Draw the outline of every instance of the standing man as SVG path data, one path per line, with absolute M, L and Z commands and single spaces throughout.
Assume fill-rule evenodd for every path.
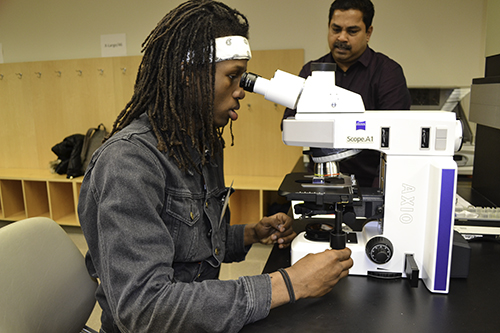
M 302 69 L 299 76 L 306 78 L 311 74 L 311 63 L 318 62 L 337 63 L 337 69 L 335 77 L 335 84 L 361 95 L 366 110 L 408 110 L 412 104 L 402 67 L 384 54 L 376 52 L 369 47 L 368 43 L 373 32 L 372 22 L 374 15 L 374 6 L 370 0 L 337 0 L 332 3 L 329 13 L 329 20 L 328 41 L 331 52 L 316 60 L 308 62 Z M 340 162 L 340 171 L 344 173 L 355 174 L 359 184 L 364 187 L 377 186 L 380 152 L 365 150 L 353 158 Z M 285 109 L 284 118 L 295 115 L 295 110 Z

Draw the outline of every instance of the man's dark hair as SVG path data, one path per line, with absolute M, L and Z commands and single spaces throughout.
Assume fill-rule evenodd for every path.
M 331 5 L 329 13 L 329 24 L 331 21 L 332 17 L 335 10 L 340 10 L 344 11 L 346 10 L 353 9 L 361 11 L 363 15 L 363 21 L 366 27 L 366 31 L 372 24 L 373 19 L 375 11 L 373 3 L 369 0 L 335 0 Z
M 189 152 L 193 150 L 198 151 L 204 165 L 206 161 L 205 151 L 210 151 L 212 155 L 223 148 L 222 130 L 216 127 L 213 120 L 215 76 L 215 38 L 233 35 L 248 37 L 249 25 L 244 15 L 220 2 L 208 0 L 191 0 L 180 5 L 165 16 L 142 44 L 144 54 L 139 69 L 134 88 L 133 96 L 114 122 L 112 130 L 108 138 L 125 127 L 146 111 L 158 142 L 158 149 L 174 158 L 180 169 L 186 170 L 190 165 L 198 170 Z

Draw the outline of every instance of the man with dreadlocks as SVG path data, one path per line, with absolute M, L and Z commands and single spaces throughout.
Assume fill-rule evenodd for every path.
M 295 235 L 291 227 L 291 218 L 280 213 L 250 225 L 229 225 L 229 214 L 224 205 L 229 192 L 224 183 L 222 154 L 223 150 L 222 130 L 229 120 L 236 120 L 239 101 L 245 94 L 238 84 L 251 56 L 248 40 L 248 22 L 243 15 L 219 2 L 207 0 L 193 0 L 180 5 L 165 16 L 145 41 L 143 58 L 139 70 L 132 99 L 118 117 L 106 142 L 94 153 L 82 184 L 79 203 L 79 218 L 89 249 L 86 258 L 89 274 L 101 281 L 95 295 L 102 309 L 101 332 L 238 332 L 244 325 L 266 317 L 271 308 L 302 298 L 320 296 L 330 291 L 339 280 L 347 275 L 352 263 L 349 250 L 331 251 L 308 256 L 291 267 L 274 273 L 223 281 L 217 280 L 221 262 L 242 261 L 253 243 L 278 244 L 282 248 L 288 247 Z

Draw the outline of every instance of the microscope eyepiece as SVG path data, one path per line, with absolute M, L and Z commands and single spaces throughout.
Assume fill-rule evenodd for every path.
M 245 72 L 242 76 L 241 80 L 240 81 L 240 87 L 241 87 L 246 91 L 250 92 L 254 92 L 254 89 L 255 83 L 260 76 L 256 74 L 248 72 Z

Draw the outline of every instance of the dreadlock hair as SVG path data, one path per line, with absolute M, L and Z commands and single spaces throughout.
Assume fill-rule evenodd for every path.
M 157 148 L 173 157 L 180 169 L 187 170 L 190 165 L 200 172 L 189 152 L 189 145 L 199 153 L 204 164 L 208 161 L 204 153 L 209 150 L 212 156 L 223 149 L 222 129 L 216 127 L 213 120 L 215 75 L 215 39 L 219 37 L 238 35 L 248 38 L 249 25 L 247 18 L 237 11 L 220 2 L 208 0 L 191 0 L 180 5 L 165 16 L 142 44 L 144 54 L 139 69 L 135 84 L 133 96 L 114 122 L 112 130 L 106 140 L 146 112 L 158 142 Z

